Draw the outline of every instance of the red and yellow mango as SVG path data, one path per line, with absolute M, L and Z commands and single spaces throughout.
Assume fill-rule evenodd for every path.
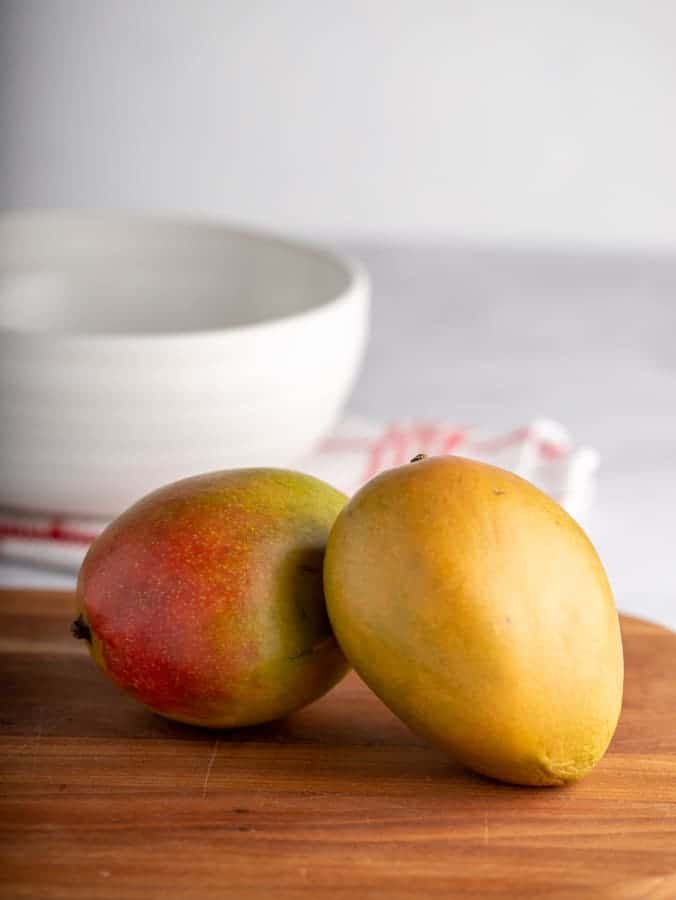
M 325 607 L 321 568 L 329 531 L 346 498 L 325 483 L 303 474 L 273 469 L 241 469 L 193 477 L 165 487 L 143 498 L 107 527 L 91 547 L 80 572 L 77 591 L 79 615 L 72 627 L 76 636 L 89 639 L 93 660 L 122 688 L 156 712 L 170 718 L 203 726 L 226 727 L 249 725 L 278 718 L 318 698 L 340 680 L 349 668 L 334 638 Z

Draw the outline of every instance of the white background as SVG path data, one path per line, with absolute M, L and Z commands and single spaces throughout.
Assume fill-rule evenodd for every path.
M 490 239 L 676 245 L 676 4 L 670 0 L 339 0 L 2 0 L 0 16 L 0 205 L 73 205 L 190 210 L 316 234 Z

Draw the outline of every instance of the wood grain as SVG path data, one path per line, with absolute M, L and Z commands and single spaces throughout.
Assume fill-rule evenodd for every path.
M 238 898 L 302 898 L 541 897 L 676 898 L 676 634 L 635 619 L 624 619 L 626 690 L 622 720 L 609 754 L 585 781 L 569 788 L 535 789 L 508 787 L 468 773 L 410 733 L 353 675 L 327 697 L 285 721 L 255 728 L 215 733 L 173 724 L 142 709 L 100 675 L 81 646 L 68 637 L 72 600 L 68 595 L 0 591 L 1 737 L 0 892 L 6 898 Z

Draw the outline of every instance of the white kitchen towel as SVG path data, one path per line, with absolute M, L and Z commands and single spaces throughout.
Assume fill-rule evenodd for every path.
M 506 432 L 492 433 L 480 428 L 439 423 L 403 422 L 384 425 L 357 419 L 347 419 L 321 446 L 314 455 L 298 463 L 297 468 L 323 479 L 349 494 L 380 471 L 406 463 L 419 452 L 431 455 L 456 454 L 482 460 L 510 470 L 531 481 L 555 499 L 575 517 L 582 517 L 592 501 L 595 475 L 600 460 L 595 450 L 575 445 L 566 429 L 556 421 L 541 419 Z M 0 558 L 73 571 L 78 569 L 89 545 L 107 524 L 106 520 L 47 514 L 38 515 L 0 509 Z

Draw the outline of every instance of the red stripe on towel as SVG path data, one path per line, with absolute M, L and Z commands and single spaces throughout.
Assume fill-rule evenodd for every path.
M 84 545 L 89 545 L 96 539 L 97 535 L 63 527 L 57 518 L 48 525 L 42 526 L 35 526 L 16 524 L 0 523 L 0 539 L 7 538 L 14 538 L 35 540 L 54 541 L 65 543 L 72 543 Z

